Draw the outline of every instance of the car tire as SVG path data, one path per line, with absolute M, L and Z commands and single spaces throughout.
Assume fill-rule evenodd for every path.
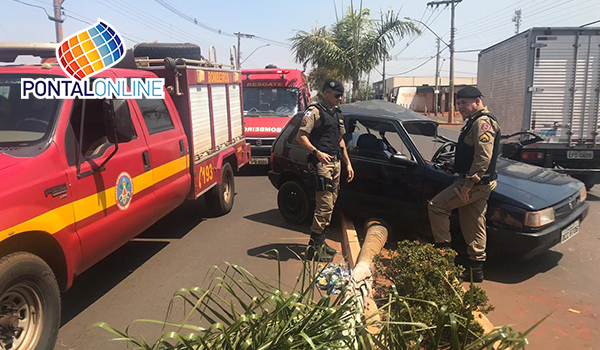
M 134 46 L 134 57 L 147 57 L 151 59 L 163 59 L 167 57 L 176 58 L 183 58 L 195 60 L 202 60 L 201 50 L 199 46 L 191 43 L 142 43 Z
M 0 260 L 0 319 L 4 325 L 0 326 L 4 335 L 10 330 L 6 324 L 12 324 L 16 327 L 22 327 L 20 334 L 17 330 L 11 337 L 0 338 L 0 348 L 5 348 L 13 350 L 50 350 L 54 349 L 60 325 L 60 292 L 58 284 L 52 270 L 42 259 L 35 255 L 25 252 L 18 252 L 7 255 Z
M 304 187 L 299 183 L 295 181 L 287 181 L 279 188 L 277 200 L 279 210 L 286 221 L 292 224 L 301 224 L 306 222 L 310 217 L 311 211 L 311 207 L 307 193 Z
M 215 215 L 220 216 L 224 215 L 230 212 L 234 204 L 235 190 L 235 183 L 233 170 L 230 163 L 225 162 L 221 169 L 221 183 L 219 183 L 206 193 L 206 198 L 207 206 L 212 210 Z

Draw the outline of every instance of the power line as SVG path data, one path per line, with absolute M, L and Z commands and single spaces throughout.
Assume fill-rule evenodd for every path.
M 429 62 L 437 56 L 434 56 L 436 55 L 432 56 L 428 59 L 417 66 L 409 70 L 405 71 L 401 73 L 394 74 L 390 74 L 390 76 L 397 76 L 406 74 L 411 72 L 423 66 Z M 441 50 L 440 49 L 440 53 L 447 49 L 447 47 L 446 47 Z

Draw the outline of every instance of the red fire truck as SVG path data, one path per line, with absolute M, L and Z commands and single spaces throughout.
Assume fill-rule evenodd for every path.
M 281 69 L 270 65 L 263 69 L 246 69 L 242 70 L 245 133 L 252 150 L 252 159 L 249 164 L 269 164 L 272 143 L 293 115 L 304 110 L 310 103 L 310 94 L 307 79 L 302 71 L 294 69 Z
M 217 214 L 226 214 L 231 210 L 234 200 L 234 170 L 246 164 L 250 157 L 250 148 L 244 139 L 240 72 L 233 67 L 183 55 L 193 49 L 193 45 L 146 44 L 139 47 L 146 57 L 129 57 L 130 69 L 110 68 L 90 78 L 126 78 L 165 78 L 165 99 L 21 99 L 21 78 L 66 78 L 60 66 L 45 63 L 41 65 L 17 65 L 0 67 L 0 210 L 0 349 L 27 350 L 53 349 L 60 322 L 60 291 L 70 288 L 75 277 L 143 231 L 186 200 L 195 200 L 203 195 Z M 55 48 L 52 44 L 18 45 L 0 43 L 0 58 L 10 62 L 19 54 L 53 57 Z M 158 56 L 178 57 L 173 59 Z

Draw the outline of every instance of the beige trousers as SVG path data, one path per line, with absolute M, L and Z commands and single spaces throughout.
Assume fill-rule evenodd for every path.
M 475 185 L 471 190 L 469 194 L 470 199 L 467 203 L 463 202 L 458 193 L 464 183 L 465 179 L 457 179 L 455 183 L 444 190 L 434 197 L 429 203 L 428 210 L 433 236 L 436 243 L 451 242 L 450 223 L 449 217 L 453 210 L 458 208 L 461 230 L 468 248 L 469 259 L 477 261 L 485 261 L 486 257 L 485 249 L 487 236 L 486 231 L 486 219 L 487 201 L 491 193 L 496 187 L 496 180 L 487 185 Z
M 315 209 L 311 228 L 311 232 L 321 234 L 330 223 L 334 207 L 334 206 L 338 196 L 341 170 L 341 161 L 334 161 L 326 165 L 326 164 L 319 162 L 316 166 L 317 175 L 324 177 L 329 180 L 330 187 L 329 190 L 321 191 L 317 191 L 315 197 Z

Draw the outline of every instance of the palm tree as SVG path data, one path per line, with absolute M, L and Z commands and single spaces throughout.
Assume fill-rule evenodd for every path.
M 326 27 L 314 28 L 311 32 L 299 31 L 290 39 L 295 56 L 295 60 L 305 66 L 309 64 L 315 67 L 337 70 L 343 78 L 352 80 L 352 99 L 356 100 L 359 88 L 359 82 L 361 74 L 369 72 L 381 62 L 383 58 L 389 56 L 389 52 L 394 46 L 397 41 L 408 35 L 420 34 L 419 29 L 411 22 L 402 21 L 397 13 L 391 10 L 381 16 L 381 20 L 374 20 L 370 18 L 370 10 L 366 8 L 356 11 L 352 7 L 348 10 L 348 15 L 334 23 L 329 31 Z

